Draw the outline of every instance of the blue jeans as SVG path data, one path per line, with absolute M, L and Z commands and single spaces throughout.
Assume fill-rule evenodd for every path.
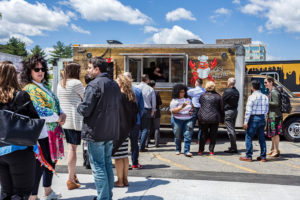
M 141 119 L 141 134 L 140 145 L 139 149 L 140 149 L 144 150 L 145 148 L 146 140 L 148 139 L 148 135 L 150 131 L 151 123 L 151 109 L 144 109 L 144 111 L 143 115 Z
M 248 127 L 246 133 L 245 139 L 246 147 L 246 157 L 248 158 L 252 158 L 253 151 L 252 140 L 256 133 L 258 134 L 259 143 L 260 143 L 261 152 L 260 157 L 262 158 L 266 158 L 266 144 L 265 139 L 264 128 L 266 124 L 264 115 L 251 115 L 251 116 L 248 123 Z
M 190 146 L 192 138 L 193 132 L 193 118 L 188 120 L 183 120 L 177 119 L 172 117 L 171 121 L 175 138 L 176 152 L 181 152 L 181 147 L 182 135 L 184 138 L 184 154 L 190 152 Z
M 112 191 L 114 184 L 114 176 L 112 168 L 112 162 L 111 157 L 113 145 L 113 141 L 101 142 L 93 142 L 89 141 L 88 144 L 88 150 L 90 162 L 94 177 L 96 187 L 98 195 L 97 200 L 112 200 L 112 195 L 113 195 Z
M 140 130 L 140 125 L 136 124 L 136 125 L 132 131 L 130 133 L 131 152 L 132 165 L 138 165 L 139 150 L 138 141 Z
M 193 131 L 197 120 L 198 119 L 197 114 L 200 108 L 196 108 L 195 106 L 193 113 L 192 117 L 193 115 Z M 199 128 L 198 135 L 198 141 L 200 141 L 201 131 L 200 123 L 198 123 Z

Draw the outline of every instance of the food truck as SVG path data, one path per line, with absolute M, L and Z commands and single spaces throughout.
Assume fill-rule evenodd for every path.
M 211 80 L 215 82 L 217 91 L 221 95 L 226 88 L 228 78 L 235 77 L 236 81 L 236 87 L 240 93 L 240 97 L 238 109 L 238 115 L 236 123 L 236 128 L 242 128 L 243 124 L 245 105 L 248 97 L 251 93 L 250 88 L 250 83 L 254 78 L 262 82 L 265 76 L 259 75 L 250 75 L 246 74 L 245 65 L 245 51 L 243 45 L 223 44 L 129 44 L 73 44 L 74 53 L 73 56 L 73 61 L 79 63 L 82 67 L 81 79 L 85 75 L 88 64 L 88 59 L 92 57 L 104 57 L 110 63 L 108 72 L 112 78 L 116 79 L 118 75 L 127 72 L 131 72 L 133 79 L 133 84 L 138 84 L 141 80 L 142 74 L 148 74 L 150 78 L 156 80 L 156 90 L 159 91 L 162 99 L 161 114 L 161 126 L 170 125 L 170 120 L 171 114 L 169 109 L 169 105 L 172 98 L 172 87 L 176 84 L 180 83 L 185 84 L 189 87 L 193 87 L 195 80 L 199 78 L 203 79 L 204 85 L 207 81 Z M 291 141 L 300 141 L 300 100 L 295 97 L 295 95 L 283 86 L 284 90 L 289 94 L 293 108 L 291 113 L 284 115 L 285 137 Z M 276 81 L 276 84 L 280 85 L 282 84 Z M 262 92 L 266 89 L 262 87 Z M 158 72 L 161 75 L 157 76 Z

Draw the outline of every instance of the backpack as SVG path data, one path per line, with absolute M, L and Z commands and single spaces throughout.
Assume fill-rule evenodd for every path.
M 290 113 L 292 108 L 291 109 L 290 99 L 289 95 L 281 88 L 283 87 L 277 87 L 278 92 L 280 93 L 281 105 L 281 112 L 284 113 Z

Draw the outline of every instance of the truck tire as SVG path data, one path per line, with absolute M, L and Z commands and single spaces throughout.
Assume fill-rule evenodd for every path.
M 293 142 L 300 142 L 300 119 L 299 117 L 295 117 L 287 120 L 284 124 L 284 136 L 286 140 Z

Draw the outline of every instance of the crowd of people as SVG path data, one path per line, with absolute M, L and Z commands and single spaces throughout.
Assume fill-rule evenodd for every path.
M 160 140 L 160 106 L 162 102 L 159 92 L 155 91 L 155 81 L 151 81 L 148 75 L 142 75 L 142 82 L 133 87 L 131 74 L 127 72 L 118 76 L 115 82 L 107 74 L 108 64 L 105 59 L 98 57 L 89 59 L 86 79 L 87 83 L 85 88 L 80 80 L 81 68 L 79 64 L 72 62 L 65 67 L 57 89 L 57 97 L 49 87 L 49 76 L 47 64 L 43 57 L 39 55 L 35 55 L 23 61 L 23 67 L 19 78 L 15 67 L 10 61 L 0 62 L 0 109 L 10 110 L 34 118 L 44 119 L 45 123 L 35 146 L 22 146 L 0 143 L 0 175 L 1 193 L 0 200 L 33 200 L 42 199 L 49 200 L 61 198 L 61 194 L 55 192 L 51 187 L 57 161 L 64 156 L 63 138 L 65 136 L 68 147 L 68 154 L 67 158 L 69 175 L 66 184 L 68 189 L 72 190 L 80 187 L 80 182 L 76 176 L 77 146 L 81 144 L 82 139 L 87 141 L 89 158 L 98 195 L 93 200 L 113 199 L 112 187 L 129 187 L 128 177 L 129 161 L 128 157 L 129 141 L 130 139 L 132 169 L 139 169 L 143 167 L 139 162 L 139 152 L 147 152 L 151 133 L 153 133 L 155 146 L 159 148 Z M 216 86 L 214 82 L 208 82 L 202 89 L 202 79 L 197 80 L 194 88 L 188 89 L 184 84 L 176 84 L 173 88 L 170 105 L 171 117 L 171 123 L 174 134 L 176 155 L 181 155 L 182 137 L 184 142 L 184 156 L 193 157 L 190 147 L 195 126 L 197 120 L 199 125 L 198 138 L 199 148 L 198 155 L 203 155 L 205 143 L 210 140 L 209 155 L 215 155 L 214 151 L 219 123 L 225 122 L 230 141 L 230 146 L 226 153 L 238 153 L 236 142 L 235 123 L 239 98 L 239 93 L 235 86 L 235 78 L 229 78 L 227 87 L 222 96 L 216 92 Z M 268 77 L 264 82 L 270 93 L 268 97 L 259 92 L 260 82 L 252 81 L 252 94 L 248 99 L 245 116 L 246 142 L 246 157 L 240 157 L 241 161 L 252 161 L 252 140 L 255 134 L 259 135 L 261 154 L 257 159 L 266 161 L 266 149 L 264 128 L 267 123 L 267 135 L 272 138 L 272 148 L 268 155 L 276 157 L 280 156 L 279 145 L 279 136 L 282 132 L 282 115 L 280 109 L 280 96 L 274 85 L 274 79 Z M 42 198 L 37 194 L 42 176 L 44 191 Z M 115 159 L 117 181 L 114 181 L 112 159 Z M 18 108 L 25 103 L 23 109 Z
M 205 88 L 202 88 L 202 80 L 198 79 L 195 83 L 195 88 L 188 89 L 184 84 L 177 84 L 173 87 L 172 96 L 172 100 L 170 104 L 170 109 L 172 114 L 171 118 L 171 122 L 175 138 L 175 149 L 176 155 L 181 155 L 181 145 L 182 137 L 184 140 L 184 156 L 191 157 L 194 155 L 189 151 L 196 120 L 199 126 L 198 139 L 199 149 L 197 155 L 204 155 L 205 145 L 209 140 L 209 155 L 215 155 L 216 135 L 217 137 L 218 127 L 220 123 L 225 123 L 230 143 L 228 150 L 224 150 L 225 153 L 236 154 L 238 153 L 236 141 L 235 125 L 238 112 L 239 92 L 235 87 L 235 78 L 229 78 L 227 82 L 227 89 L 223 92 L 222 96 L 216 92 L 216 86 L 214 82 L 210 81 L 206 83 Z M 251 81 L 251 88 L 252 94 L 248 97 L 245 114 L 244 127 L 246 131 L 245 137 L 246 149 L 246 157 L 240 157 L 240 161 L 246 161 L 251 162 L 253 151 L 252 142 L 254 135 L 258 135 L 261 151 L 260 155 L 256 159 L 263 162 L 267 161 L 266 156 L 276 157 L 280 157 L 279 145 L 280 135 L 282 135 L 282 124 L 281 97 L 279 92 L 275 85 L 275 80 L 271 77 L 267 77 L 264 81 L 264 85 L 269 91 L 269 95 L 267 96 L 260 92 L 261 85 L 259 81 L 255 80 Z M 266 146 L 265 135 L 272 139 L 272 146 L 270 152 L 267 153 Z

